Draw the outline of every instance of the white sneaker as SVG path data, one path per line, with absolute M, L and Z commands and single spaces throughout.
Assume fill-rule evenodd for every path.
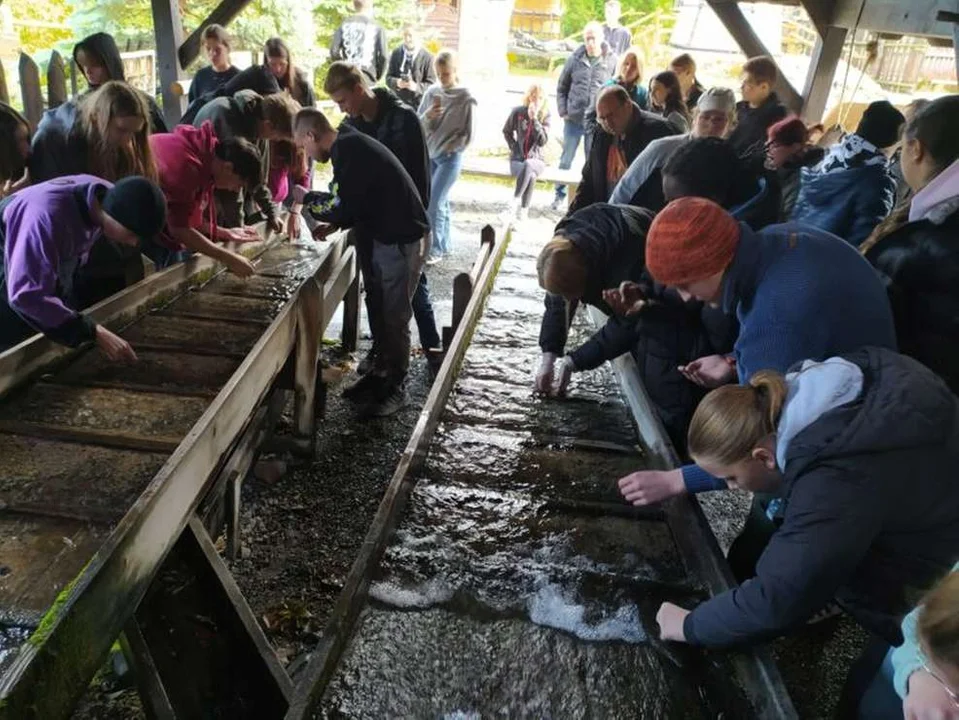
M 528 217 L 528 208 L 521 207 L 516 210 L 516 219 L 521 222 L 526 221 Z

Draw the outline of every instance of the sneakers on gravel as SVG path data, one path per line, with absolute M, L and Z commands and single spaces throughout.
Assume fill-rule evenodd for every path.
M 353 401 L 365 401 L 369 398 L 375 397 L 383 382 L 382 378 L 377 377 L 371 373 L 367 373 L 347 387 L 346 386 L 340 395 L 345 399 Z
M 409 396 L 404 383 L 383 385 L 381 392 L 374 395 L 370 402 L 361 411 L 362 417 L 387 417 L 394 414 L 406 406 L 409 402 Z
M 360 375 L 366 375 L 372 371 L 375 361 L 376 351 L 375 353 L 375 348 L 367 352 L 367 353 L 359 363 L 357 367 L 357 373 Z

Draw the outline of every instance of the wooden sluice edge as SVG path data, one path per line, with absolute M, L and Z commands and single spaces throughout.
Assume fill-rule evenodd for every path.
M 688 494 L 666 503 L 665 512 L 667 521 L 683 559 L 692 572 L 703 579 L 712 596 L 734 587 L 735 581 L 700 505 L 695 496 Z M 749 650 L 731 653 L 732 662 L 742 682 L 743 688 L 757 712 L 757 717 L 766 720 L 791 720 L 798 717 L 771 652 L 766 646 L 760 646 Z M 679 467 L 680 460 L 665 431 L 641 380 L 635 359 L 627 352 L 612 362 L 617 380 L 653 466 L 663 470 Z M 602 326 L 608 317 L 593 306 L 587 310 L 595 326 Z
M 0 718 L 66 717 L 136 608 L 157 569 L 195 513 L 215 475 L 258 406 L 262 403 L 295 345 L 301 292 L 296 290 L 206 410 L 81 572 L 64 588 L 0 680 Z M 203 258 L 158 274 L 90 310 L 99 321 L 130 316 L 130 304 L 138 311 L 159 296 L 167 297 L 202 279 L 217 268 Z M 334 308 L 354 278 L 333 277 L 334 265 L 338 273 L 355 272 L 355 257 L 343 251 L 345 237 L 327 244 L 314 274 L 299 281 L 299 287 L 330 282 L 330 300 Z M 30 362 L 18 362 L 15 351 L 0 359 L 14 369 L 21 384 L 43 366 L 37 361 L 55 362 L 64 355 L 45 348 L 42 336 L 15 348 Z
M 488 259 L 479 276 L 472 296 L 417 421 L 410 439 L 386 490 L 313 656 L 297 681 L 286 720 L 300 720 L 308 717 L 322 696 L 348 643 L 367 594 L 371 576 L 385 549 L 397 521 L 413 488 L 416 474 L 424 463 L 430 444 L 470 343 L 474 329 L 480 318 L 511 236 L 511 229 L 506 227 L 500 240 L 483 241 L 480 250 Z M 487 225 L 484 229 L 484 239 L 494 230 Z

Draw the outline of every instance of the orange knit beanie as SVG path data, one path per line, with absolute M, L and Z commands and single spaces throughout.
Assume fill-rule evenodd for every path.
M 717 204 L 704 198 L 684 197 L 673 201 L 657 215 L 652 224 L 647 238 L 645 256 L 647 269 L 657 282 L 671 286 L 684 285 L 704 279 L 725 270 L 734 257 L 740 237 L 740 229 L 736 220 Z

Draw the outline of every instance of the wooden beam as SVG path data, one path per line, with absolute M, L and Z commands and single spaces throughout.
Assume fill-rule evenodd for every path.
M 9 104 L 10 102 L 5 70 L 1 61 L 0 63 L 0 101 Z
M 828 100 L 836 70 L 841 57 L 848 30 L 830 25 L 826 30 L 825 37 L 817 40 L 811 59 L 803 91 L 804 102 L 801 116 L 807 124 L 815 124 L 821 120 Z
M 953 37 L 953 29 L 950 23 L 939 18 L 939 11 L 954 12 L 958 9 L 954 0 L 869 0 L 863 4 L 863 0 L 836 0 L 831 24 L 851 30 L 857 23 L 860 29 L 896 34 L 947 37 Z
M 185 40 L 179 43 L 178 54 L 180 67 L 186 69 L 199 55 L 202 43 L 202 32 L 208 25 L 215 24 L 226 26 L 253 0 L 221 0 L 220 4 L 216 7 L 204 21 L 197 26 Z
M 709 5 L 737 43 L 744 54 L 749 58 L 762 55 L 773 56 L 752 27 L 737 3 L 724 2 L 720 0 L 708 0 Z M 780 71 L 776 87 L 782 102 L 794 112 L 798 112 L 802 106 L 802 97 L 790 83 L 784 74 Z
M 183 39 L 183 31 L 178 0 L 150 0 L 154 24 L 157 66 L 162 95 L 164 116 L 170 129 L 179 122 L 184 110 L 183 99 L 174 92 L 173 85 L 184 73 L 178 62 L 177 53 Z

